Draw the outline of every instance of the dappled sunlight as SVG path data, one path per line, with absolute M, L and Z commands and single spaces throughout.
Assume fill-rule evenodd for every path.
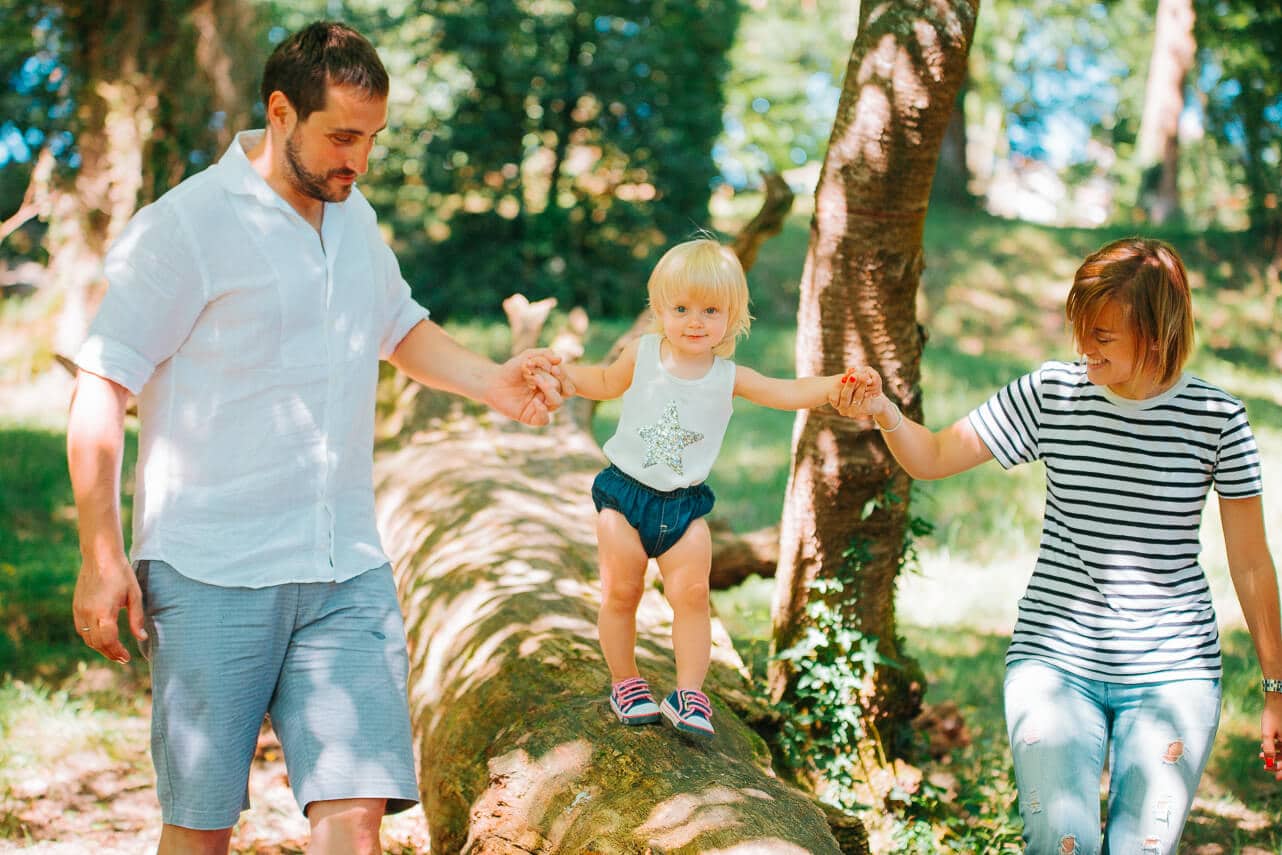
M 497 785 L 488 788 L 471 808 L 470 834 L 464 850 L 476 844 L 475 835 L 480 828 L 486 835 L 518 840 L 528 837 L 530 827 L 540 825 L 566 790 L 588 771 L 594 748 L 586 739 L 556 745 L 536 758 L 521 747 L 492 758 L 486 763 L 490 778 Z M 591 792 L 583 791 L 583 801 L 591 797 Z
M 671 848 L 689 845 L 702 833 L 725 828 L 734 824 L 736 813 L 729 806 L 751 799 L 773 800 L 772 796 L 758 789 L 750 788 L 739 789 L 723 786 L 715 786 L 698 793 L 684 793 L 673 796 L 655 806 L 646 820 L 637 830 L 637 835 L 651 844 Z

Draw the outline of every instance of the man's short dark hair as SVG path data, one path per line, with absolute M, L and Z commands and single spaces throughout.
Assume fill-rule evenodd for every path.
M 345 24 L 329 21 L 318 21 L 294 33 L 277 46 L 266 63 L 261 84 L 261 96 L 265 108 L 272 92 L 279 90 L 287 97 L 302 121 L 313 112 L 324 109 L 327 85 L 355 86 L 372 98 L 386 98 L 389 90 L 389 77 L 372 44 L 359 33 Z

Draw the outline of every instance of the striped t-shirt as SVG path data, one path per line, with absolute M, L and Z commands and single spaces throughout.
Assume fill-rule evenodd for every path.
M 1259 453 L 1242 403 L 1219 388 L 1186 373 L 1162 395 L 1139 401 L 1126 399 L 1088 381 L 1084 364 L 1049 362 L 1008 385 L 969 415 L 970 423 L 1004 469 L 1041 458 L 1046 464 L 1047 494 L 1038 562 L 1022 599 L 1006 662 L 1040 658 L 1073 673 L 1107 682 L 1138 683 L 1172 679 L 1217 678 L 1220 673 L 1219 636 L 1207 581 L 1198 560 L 1200 515 L 1212 485 L 1222 498 L 1247 498 L 1262 493 Z

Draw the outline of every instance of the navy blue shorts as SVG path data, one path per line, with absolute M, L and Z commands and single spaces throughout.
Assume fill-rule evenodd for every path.
M 610 508 L 621 513 L 638 532 L 647 556 L 654 558 L 663 554 L 680 539 L 694 520 L 706 515 L 712 510 L 715 500 L 714 493 L 705 483 L 666 492 L 648 487 L 612 465 L 597 474 L 592 487 L 592 498 L 598 512 L 604 508 Z

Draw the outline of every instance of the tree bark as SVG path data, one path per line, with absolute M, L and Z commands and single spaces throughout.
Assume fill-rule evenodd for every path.
M 1178 184 L 1179 148 L 1178 140 L 1179 120 L 1184 108 L 1184 82 L 1193 65 L 1196 49 L 1193 0 L 1159 0 L 1143 111 L 1137 144 L 1137 154 L 1141 171 L 1140 207 L 1151 222 L 1160 226 L 1180 214 L 1180 200 Z
M 871 365 L 884 377 L 886 392 L 911 417 L 921 420 L 920 359 L 924 337 L 916 319 L 915 303 L 923 264 L 922 233 L 939 148 L 963 78 L 979 0 L 916 0 L 897 4 L 861 4 L 859 33 L 853 47 L 831 139 L 818 185 L 809 247 L 802 278 L 797 340 L 797 374 L 832 374 L 851 366 Z M 849 617 L 861 633 L 875 638 L 880 655 L 905 667 L 877 667 L 865 706 L 890 749 L 919 709 L 923 689 L 920 671 L 899 647 L 894 616 L 894 593 L 909 515 L 910 479 L 896 464 L 870 422 L 842 418 L 827 408 L 799 412 L 794 429 L 793 462 L 783 516 L 781 552 L 773 618 L 775 651 L 787 650 L 813 625 L 806 612 L 816 580 L 834 578 L 853 542 L 860 541 L 870 554 L 857 574 L 855 588 L 831 604 Z M 795 666 L 777 659 L 771 665 L 770 686 L 773 699 L 795 699 Z
M 844 829 L 843 845 L 833 836 L 823 812 L 810 798 L 774 777 L 765 743 L 742 721 L 767 715 L 750 690 L 733 647 L 719 625 L 714 632 L 714 663 L 708 683 L 718 735 L 709 746 L 692 746 L 667 726 L 624 728 L 607 708 L 608 671 L 597 646 L 595 620 L 599 594 L 590 483 L 604 461 L 589 433 L 568 421 L 541 431 L 521 429 L 496 418 L 465 415 L 441 419 L 381 456 L 375 471 L 381 531 L 397 572 L 411 646 L 411 705 L 420 756 L 420 787 L 434 852 L 549 853 L 735 852 L 806 853 L 868 852 L 862 828 Z M 638 617 L 639 659 L 657 692 L 670 690 L 676 675 L 669 643 L 671 612 L 653 585 L 647 590 Z

